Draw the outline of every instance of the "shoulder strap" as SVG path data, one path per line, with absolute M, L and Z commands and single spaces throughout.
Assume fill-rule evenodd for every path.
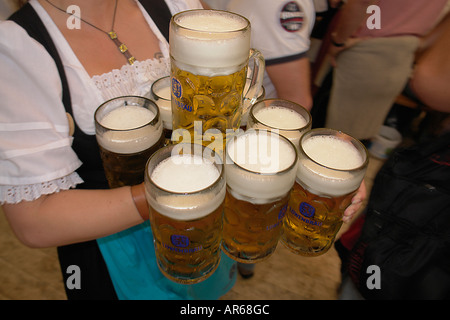
M 72 114 L 72 106 L 68 84 L 63 65 L 57 50 L 47 30 L 37 14 L 30 4 L 28 3 L 12 15 L 9 19 L 15 22 L 24 28 L 30 36 L 43 45 L 50 55 L 51 55 L 55 62 L 61 79 L 63 92 L 62 97 L 63 103 L 67 112 Z
M 172 15 L 165 1 L 163 0 L 138 0 L 149 14 L 168 42 L 169 40 L 169 30 L 170 20 Z

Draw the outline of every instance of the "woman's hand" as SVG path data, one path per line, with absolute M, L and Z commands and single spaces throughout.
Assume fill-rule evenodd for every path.
M 357 192 L 352 199 L 351 206 L 347 207 L 344 213 L 343 219 L 344 223 L 351 221 L 356 213 L 362 206 L 367 194 L 366 188 L 364 180 L 363 180 Z

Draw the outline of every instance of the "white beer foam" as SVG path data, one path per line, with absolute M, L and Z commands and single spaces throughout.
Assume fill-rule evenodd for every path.
M 238 136 L 229 141 L 227 145 L 227 161 L 225 166 L 225 170 L 227 183 L 233 194 L 236 198 L 243 199 L 256 204 L 266 203 L 283 196 L 291 189 L 295 180 L 296 164 L 296 153 L 294 147 L 287 141 L 269 131 L 260 131 L 248 130 L 245 135 Z M 284 171 L 283 173 L 275 174 L 280 171 Z
M 306 119 L 296 111 L 291 109 L 278 106 L 269 106 L 271 107 L 262 108 L 254 114 L 255 118 L 261 122 L 271 127 L 286 130 L 294 130 L 299 129 L 304 127 L 307 123 Z
M 192 73 L 197 75 L 214 76 L 231 74 L 241 69 L 246 63 L 249 57 L 250 43 L 250 27 L 245 32 L 239 31 L 246 27 L 247 21 L 241 17 L 237 17 L 225 12 L 212 12 L 208 10 L 199 10 L 194 14 L 177 16 L 177 23 L 184 28 L 178 28 L 177 34 L 171 29 L 170 36 L 170 52 L 179 67 Z
M 324 136 L 314 136 L 304 141 L 302 145 L 303 149 L 308 156 L 316 162 L 322 164 L 325 168 L 300 156 L 299 159 L 299 165 L 297 171 L 297 179 L 303 182 L 302 184 L 312 189 L 312 191 L 327 195 L 336 196 L 344 195 L 354 191 L 359 187 L 365 173 L 364 169 L 353 172 L 345 171 L 359 168 L 363 165 L 364 160 L 354 145 L 349 142 L 333 136 L 322 135 Z
M 172 120 L 171 97 L 171 88 L 169 84 L 168 86 L 162 87 L 157 90 L 155 90 L 155 95 L 156 95 L 163 99 L 159 99 L 155 101 L 159 108 L 161 118 L 164 124 L 164 127 L 171 130 L 172 128 Z
M 156 166 L 151 175 L 152 181 L 162 189 L 176 193 L 175 195 L 147 195 L 150 200 L 150 205 L 162 214 L 177 220 L 192 220 L 201 218 L 209 214 L 216 209 L 223 202 L 225 195 L 225 182 L 223 181 L 223 186 L 219 192 L 213 191 L 196 194 L 195 192 L 205 189 L 212 185 L 220 177 L 220 172 L 212 162 L 200 156 L 183 154 L 185 155 L 174 155 L 162 161 Z M 194 193 L 186 195 L 182 193 Z
M 104 148 L 115 153 L 128 154 L 142 151 L 154 145 L 160 138 L 162 131 L 162 127 L 159 123 L 156 127 L 148 126 L 144 126 L 155 118 L 156 114 L 148 109 L 137 106 L 130 105 L 117 108 L 104 116 L 100 121 L 101 125 L 113 131 L 107 131 L 97 136 L 98 143 Z
M 160 97 L 164 99 L 169 100 L 171 99 L 171 88 L 169 84 L 168 86 L 166 86 L 162 87 L 157 90 L 155 90 L 155 94 Z
M 303 131 L 298 130 L 307 125 L 307 120 L 300 114 L 294 110 L 280 106 L 273 105 L 269 107 L 263 108 L 254 113 L 254 117 L 262 123 L 255 123 L 253 128 L 273 128 L 280 129 L 279 133 L 284 136 L 288 139 L 298 148 L 300 138 L 303 134 Z
M 184 154 L 182 155 L 174 155 L 162 161 L 158 165 L 153 171 L 151 177 L 154 183 L 158 185 L 159 187 L 172 192 L 182 193 L 187 192 L 195 192 L 206 188 L 216 181 L 220 174 L 219 171 L 212 162 L 199 156 L 195 155 Z

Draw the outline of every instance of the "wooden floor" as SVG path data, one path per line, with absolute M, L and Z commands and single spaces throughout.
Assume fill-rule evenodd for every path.
M 244 280 L 239 275 L 236 285 L 222 298 L 232 300 L 240 299 L 255 300 L 332 300 L 338 298 L 337 292 L 340 282 L 340 261 L 334 247 L 323 256 L 312 258 L 299 256 L 291 253 L 280 243 L 274 255 L 267 260 L 256 265 L 254 277 Z M 55 249 L 30 249 L 19 243 L 11 231 L 3 213 L 0 211 L 0 300 L 62 300 L 66 299 L 60 271 Z M 371 157 L 366 177 L 367 188 L 370 189 L 374 177 L 383 161 Z M 341 232 L 348 228 L 347 224 L 342 227 Z

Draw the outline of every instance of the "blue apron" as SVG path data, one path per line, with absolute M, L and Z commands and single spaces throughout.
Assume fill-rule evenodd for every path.
M 157 265 L 153 242 L 153 237 L 149 221 L 118 233 L 96 240 L 105 261 L 116 292 L 119 299 L 144 300 L 197 299 L 207 300 L 219 298 L 232 288 L 236 280 L 236 263 L 222 252 L 221 261 L 214 274 L 200 283 L 188 285 L 176 283 L 168 279 L 162 274 Z

